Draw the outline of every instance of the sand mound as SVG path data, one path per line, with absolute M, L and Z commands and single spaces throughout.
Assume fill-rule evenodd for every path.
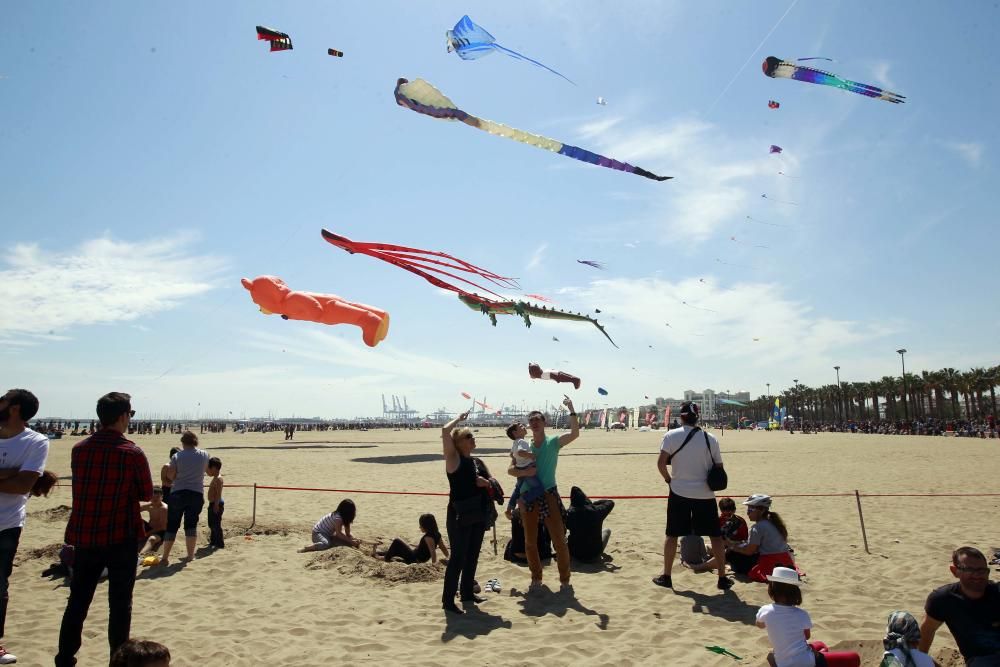
M 364 554 L 357 550 L 344 547 L 340 548 L 335 547 L 318 555 L 305 565 L 309 570 L 335 569 L 342 575 L 355 575 L 380 581 L 390 586 L 403 584 L 435 581 L 443 578 L 444 568 L 441 564 L 426 563 L 409 565 L 398 562 L 387 562 Z
M 36 517 L 41 520 L 46 521 L 52 521 L 67 520 L 71 512 L 71 507 L 67 505 L 58 505 L 58 506 L 34 512 L 30 512 L 28 516 Z
M 19 566 L 27 562 L 35 560 L 43 560 L 46 562 L 58 562 L 60 552 L 63 546 L 63 543 L 53 543 L 48 545 L 41 547 L 24 550 L 19 550 L 15 558 L 14 566 Z

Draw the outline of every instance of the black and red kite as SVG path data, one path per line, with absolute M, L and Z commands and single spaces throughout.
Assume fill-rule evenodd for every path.
M 289 50 L 293 49 L 292 43 L 289 35 L 285 33 L 269 28 L 262 26 L 256 26 L 257 36 L 258 40 L 266 40 L 270 42 L 270 52 Z

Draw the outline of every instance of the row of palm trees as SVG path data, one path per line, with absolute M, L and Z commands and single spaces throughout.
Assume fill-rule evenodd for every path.
M 775 398 L 779 398 L 782 406 L 788 406 L 788 415 L 812 421 L 878 420 L 924 419 L 980 419 L 997 412 L 995 388 L 1000 385 L 1000 365 L 988 368 L 973 368 L 964 372 L 951 368 L 915 373 L 906 373 L 905 377 L 887 376 L 868 382 L 846 382 L 813 388 L 799 383 L 775 395 L 758 397 L 749 403 L 749 407 L 734 411 L 732 416 L 745 415 L 758 421 L 766 420 L 771 413 Z

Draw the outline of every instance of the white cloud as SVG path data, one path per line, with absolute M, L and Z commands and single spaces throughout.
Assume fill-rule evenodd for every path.
M 548 247 L 548 243 L 543 243 L 537 247 L 528 260 L 525 269 L 529 271 L 535 269 L 540 266 L 544 258 L 545 253 Z
M 879 84 L 883 88 L 892 91 L 896 88 L 895 84 L 889 75 L 891 64 L 886 61 L 877 61 L 872 68 L 872 76 L 875 82 Z
M 974 142 L 942 142 L 943 146 L 952 151 L 967 162 L 970 166 L 975 167 L 979 165 L 984 149 L 982 144 Z
M 72 250 L 60 251 L 29 244 L 17 244 L 3 257 L 7 267 L 0 271 L 0 283 L 14 287 L 19 297 L 8 304 L 6 316 L 0 322 L 0 335 L 17 337 L 28 336 L 58 340 L 66 338 L 55 334 L 78 326 L 134 320 L 147 315 L 176 307 L 185 299 L 201 294 L 212 288 L 209 280 L 223 266 L 220 259 L 206 255 L 194 255 L 189 249 L 193 237 L 181 235 L 177 237 L 136 242 L 118 241 L 106 238 L 89 241 Z
M 697 120 L 680 120 L 672 124 L 628 128 L 614 120 L 583 124 L 576 131 L 601 152 L 643 167 L 655 173 L 674 176 L 675 180 L 658 185 L 652 200 L 651 222 L 662 227 L 657 237 L 663 242 L 679 234 L 689 241 L 709 240 L 726 222 L 737 223 L 743 220 L 750 201 L 760 194 L 752 187 L 758 177 L 771 176 L 779 169 L 795 172 L 801 165 L 796 156 L 787 154 L 777 158 L 765 154 L 767 150 L 746 139 L 736 140 L 721 133 L 713 124 Z M 787 199 L 787 183 L 772 184 L 772 191 L 778 199 Z M 761 157 L 749 159 L 734 156 L 753 154 L 755 150 Z

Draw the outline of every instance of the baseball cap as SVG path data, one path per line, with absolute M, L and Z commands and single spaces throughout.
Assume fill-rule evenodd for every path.
M 698 405 L 693 402 L 688 401 L 683 403 L 680 408 L 680 416 L 686 416 L 693 415 L 697 418 L 700 414 L 700 409 Z

